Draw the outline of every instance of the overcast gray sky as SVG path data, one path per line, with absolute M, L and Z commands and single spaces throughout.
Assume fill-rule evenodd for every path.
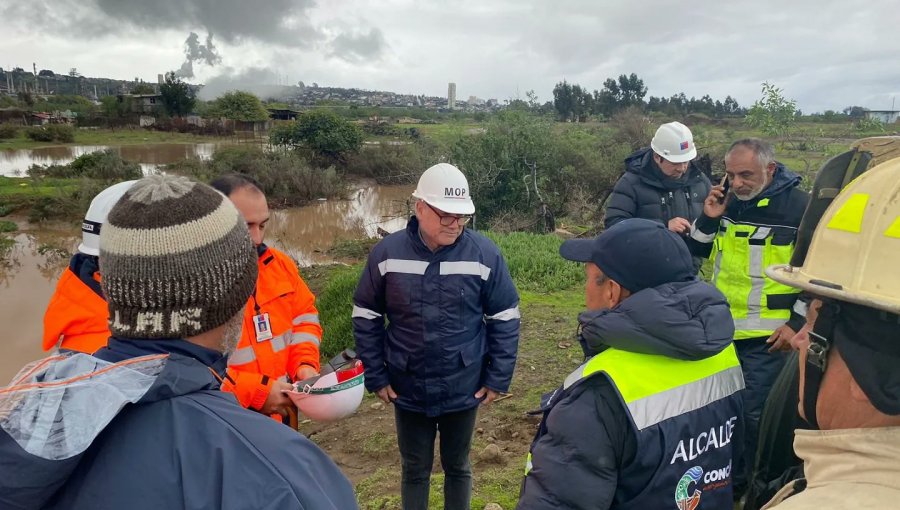
M 900 109 L 900 3 L 896 0 L 786 0 L 674 2 L 660 0 L 624 1 L 457 0 L 452 2 L 415 0 L 32 0 L 28 2 L 0 0 L 1 67 L 45 68 L 64 73 L 74 66 L 86 76 L 155 81 L 157 74 L 183 67 L 186 40 L 191 31 L 198 34 L 193 54 L 206 56 L 192 62 L 193 83 L 243 75 L 248 68 L 267 71 L 271 81 L 325 85 L 446 96 L 448 82 L 457 82 L 457 97 L 511 99 L 533 89 L 542 101 L 552 99 L 553 84 L 564 79 L 598 90 L 606 78 L 636 72 L 649 88 L 648 95 L 667 96 L 677 93 L 721 99 L 730 94 L 746 107 L 759 97 L 761 81 L 774 82 L 807 113 L 856 105 L 889 110 L 895 95 Z M 206 43 L 209 32 L 220 61 L 213 65 Z

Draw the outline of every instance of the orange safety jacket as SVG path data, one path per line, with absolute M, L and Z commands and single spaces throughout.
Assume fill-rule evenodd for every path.
M 234 393 L 242 406 L 259 411 L 264 404 L 276 378 L 287 375 L 293 380 L 300 365 L 308 365 L 319 371 L 319 349 L 322 333 L 314 296 L 300 276 L 295 263 L 289 256 L 275 249 L 261 245 L 258 263 L 259 274 L 255 291 L 245 307 L 242 335 L 237 348 L 228 360 L 228 375 L 221 389 Z M 253 319 L 260 314 L 268 314 L 272 338 L 258 341 Z
M 108 307 L 100 289 L 100 275 L 96 270 L 98 266 L 96 257 L 79 253 L 72 257 L 69 265 L 62 273 L 44 315 L 43 350 L 48 351 L 56 347 L 90 354 L 107 345 L 110 334 L 108 327 Z

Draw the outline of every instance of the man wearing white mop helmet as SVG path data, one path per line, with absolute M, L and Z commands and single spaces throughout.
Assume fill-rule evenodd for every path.
M 415 213 L 404 230 L 389 235 L 372 249 L 353 299 L 353 325 L 356 348 L 366 368 L 365 387 L 387 403 L 393 403 L 402 463 L 401 497 L 404 510 L 427 509 L 435 440 L 440 430 L 440 454 L 444 475 L 445 509 L 469 509 L 472 483 L 471 467 L 468 458 L 478 406 L 489 403 L 508 389 L 516 361 L 520 317 L 517 293 L 499 248 L 486 237 L 465 227 L 475 210 L 467 181 L 460 169 L 442 162 L 424 171 L 414 192 Z

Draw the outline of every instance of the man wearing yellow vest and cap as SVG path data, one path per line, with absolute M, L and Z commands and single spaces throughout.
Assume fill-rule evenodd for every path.
M 792 510 L 831 508 L 897 508 L 900 497 L 900 275 L 895 262 L 900 245 L 900 159 L 892 159 L 863 174 L 848 185 L 831 204 L 816 229 L 808 253 L 800 268 L 784 264 L 768 268 L 767 273 L 775 281 L 803 290 L 823 300 L 806 345 L 800 347 L 799 413 L 815 429 L 795 431 L 794 452 L 802 459 L 805 477 L 783 488 L 765 508 Z
M 627 219 L 608 229 L 594 240 L 566 240 L 559 251 L 565 259 L 586 263 L 586 311 L 579 316 L 582 346 L 591 359 L 567 377 L 562 387 L 543 399 L 544 417 L 529 454 L 518 509 L 572 509 L 731 508 L 733 460 L 742 443 L 742 414 L 740 391 L 745 385 L 732 340 L 733 324 L 725 298 L 719 291 L 695 277 L 691 255 L 681 238 L 659 223 L 643 219 Z
M 735 470 L 735 481 L 739 493 L 743 491 L 756 451 L 760 416 L 767 396 L 786 359 L 786 353 L 779 351 L 804 324 L 802 301 L 798 304 L 799 291 L 767 278 L 764 270 L 769 265 L 789 262 L 793 252 L 799 225 L 809 199 L 808 194 L 798 188 L 801 178 L 776 161 L 771 145 L 760 139 L 749 138 L 734 142 L 726 153 L 725 160 L 727 179 L 725 185 L 714 186 L 705 201 L 703 214 L 693 223 L 688 245 L 694 255 L 710 258 L 713 263 L 712 283 L 725 295 L 730 306 L 735 328 L 735 344 L 744 374 L 747 389 L 743 392 L 744 412 L 747 429 L 744 458 L 740 459 Z

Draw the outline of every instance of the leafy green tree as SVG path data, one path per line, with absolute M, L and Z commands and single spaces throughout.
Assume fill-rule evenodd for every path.
M 785 98 L 781 89 L 765 81 L 762 85 L 762 98 L 756 101 L 749 110 L 745 119 L 749 125 L 762 131 L 767 135 L 777 137 L 784 137 L 795 123 L 797 109 L 795 100 Z
M 131 94 L 154 94 L 156 91 L 152 85 L 147 83 L 142 82 L 134 86 L 131 90 Z
M 292 147 L 309 151 L 313 156 L 321 158 L 330 163 L 346 162 L 349 156 L 359 151 L 363 141 L 363 134 L 360 128 L 346 120 L 330 110 L 318 109 L 305 112 L 294 122 L 274 129 L 270 135 L 271 144 Z
M 183 116 L 191 113 L 196 100 L 192 89 L 172 72 L 168 72 L 165 76 L 165 83 L 160 86 L 160 92 L 165 112 L 172 116 Z
M 227 118 L 232 120 L 250 122 L 263 121 L 268 119 L 269 115 L 259 98 L 250 92 L 240 91 L 230 91 L 215 99 L 210 106 L 210 110 L 213 115 Z
M 119 119 L 127 116 L 131 111 L 131 99 L 124 95 L 121 102 L 117 96 L 105 96 L 100 99 L 101 104 L 100 109 L 103 114 L 108 118 L 113 119 Z

